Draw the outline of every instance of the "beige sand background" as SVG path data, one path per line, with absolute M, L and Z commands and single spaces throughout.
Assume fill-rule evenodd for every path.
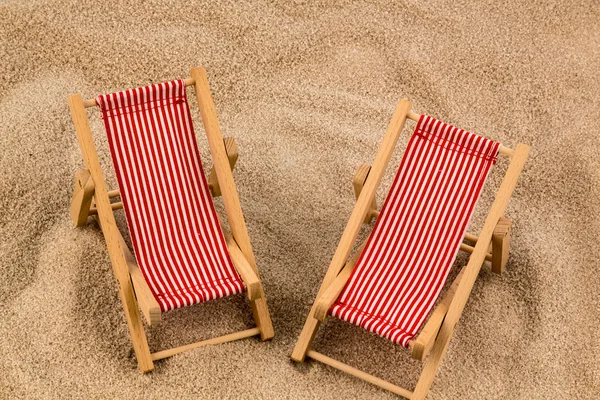
M 600 391 L 600 287 L 598 237 L 600 230 L 600 181 L 598 131 L 600 124 L 600 8 L 596 2 L 446 1 L 363 2 L 192 2 L 186 5 L 153 0 L 134 5 L 126 1 L 0 1 L 0 358 L 0 398 L 263 398 L 267 399 L 394 398 L 391 394 L 314 362 L 295 366 L 288 357 L 353 206 L 352 176 L 359 163 L 371 162 L 399 98 L 411 98 L 415 109 L 513 146 L 520 142 L 531 144 L 533 151 L 506 215 L 514 221 L 512 257 L 505 275 L 496 277 L 485 265 L 431 391 L 430 399 L 595 399 Z M 277 334 L 270 344 L 253 339 L 193 351 L 156 364 L 156 372 L 142 376 L 137 370 L 102 235 L 96 225 L 73 230 L 68 214 L 73 175 L 83 165 L 67 106 L 67 95 L 80 91 L 85 97 L 186 76 L 190 68 L 201 65 L 207 68 L 224 134 L 236 137 L 241 152 L 235 175 Z M 413 385 L 421 368 L 405 350 L 367 332 L 338 320 L 330 320 L 318 334 L 316 349 L 398 384 Z M 246 301 L 240 296 L 168 313 L 162 326 L 147 329 L 152 349 L 182 344 L 252 326 Z M 111 167 L 98 110 L 89 113 L 105 170 Z M 488 206 L 506 163 L 499 162 L 481 202 Z M 200 122 L 195 122 L 207 169 L 211 166 Z M 391 163 L 397 165 L 407 140 L 408 128 Z M 391 167 L 378 195 L 381 201 L 395 171 Z M 481 226 L 484 210 L 481 206 L 473 221 L 473 230 Z

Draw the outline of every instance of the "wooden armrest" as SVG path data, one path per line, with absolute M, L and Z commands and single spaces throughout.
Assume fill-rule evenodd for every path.
M 250 265 L 234 239 L 229 233 L 224 233 L 225 237 L 231 259 L 242 280 L 246 286 L 249 300 L 252 301 L 259 299 L 262 295 L 262 286 L 259 277 Z
M 135 258 L 127 246 L 121 233 L 119 232 L 120 239 L 124 255 L 126 261 L 138 304 L 141 311 L 149 325 L 155 325 L 160 323 L 162 313 L 160 307 L 140 270 Z
M 329 310 L 340 294 L 348 280 L 366 244 L 366 239 L 365 242 L 359 247 L 351 258 L 347 262 L 344 267 L 323 294 L 316 300 L 315 305 L 314 317 L 323 322 L 326 318 Z
M 448 310 L 448 307 L 443 304 L 438 304 L 438 305 L 429 318 L 427 322 L 415 340 L 409 341 L 409 347 L 411 350 L 411 357 L 417 360 L 423 361 L 428 353 L 430 352 L 435 342 L 435 340 Z
M 431 315 L 419 334 L 415 339 L 409 342 L 409 346 L 411 349 L 411 354 L 412 358 L 423 361 L 427 355 L 431 350 L 434 344 L 445 317 L 451 304 L 459 284 L 464 272 L 464 267 L 459 273 L 450 287 Z
M 319 298 L 316 303 L 314 314 L 315 318 L 321 321 L 325 321 L 329 310 L 339 296 L 349 278 L 354 267 L 355 264 L 347 263 L 342 270 L 324 293 Z
M 232 171 L 235 165 L 238 158 L 238 150 L 237 145 L 233 137 L 228 137 L 223 139 L 224 144 L 227 155 L 231 169 Z M 213 197 L 217 197 L 221 196 L 221 192 L 215 169 L 213 167 L 209 175 L 208 180 L 208 185 L 210 190 Z

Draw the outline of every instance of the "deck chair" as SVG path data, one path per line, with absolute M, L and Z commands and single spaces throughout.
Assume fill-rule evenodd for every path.
M 69 96 L 69 104 L 85 166 L 77 175 L 71 207 L 71 215 L 76 226 L 85 225 L 90 215 L 96 216 L 105 238 L 139 367 L 144 373 L 154 369 L 153 362 L 193 348 L 259 335 L 263 341 L 272 338 L 274 333 L 266 301 L 232 175 L 232 169 L 237 159 L 237 148 L 234 139 L 222 137 L 204 68 L 191 69 L 191 78 L 158 84 L 107 95 L 84 101 L 80 93 Z M 250 329 L 184 346 L 151 353 L 147 342 L 139 309 L 149 325 L 159 324 L 162 312 L 243 292 L 247 292 L 256 326 Z M 86 114 L 86 107 L 100 106 L 119 189 L 109 191 L 106 186 Z M 186 96 L 186 86 L 194 86 L 213 161 L 213 168 L 207 181 L 203 170 Z M 116 225 L 113 210 L 124 209 L 134 251 L 130 251 Z M 210 195 L 222 195 L 230 232 L 222 228 Z M 121 202 L 110 202 L 120 196 Z
M 529 146 L 520 144 L 513 150 L 493 141 L 456 128 L 426 116 L 420 116 L 411 111 L 411 103 L 403 99 L 397 107 L 372 166 L 364 165 L 359 167 L 353 181 L 357 202 L 290 358 L 301 363 L 307 356 L 407 398 L 422 399 L 426 397 L 483 262 L 489 259 L 495 272 L 501 273 L 507 261 L 510 236 L 510 223 L 503 215 L 528 154 Z M 412 357 L 422 361 L 429 355 L 414 391 L 397 386 L 319 353 L 311 348 L 312 341 L 321 323 L 329 314 L 359 326 L 410 349 Z M 509 166 L 479 236 L 466 233 L 467 226 L 489 171 L 499 153 L 511 157 Z M 375 193 L 407 118 L 418 122 L 381 211 L 377 210 Z M 432 312 L 459 250 L 471 253 L 468 261 Z M 348 260 L 362 223 L 369 223 L 373 217 L 377 220 L 368 238 Z

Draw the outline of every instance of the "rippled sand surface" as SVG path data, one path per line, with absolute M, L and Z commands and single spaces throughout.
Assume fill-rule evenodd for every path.
M 289 399 L 396 398 L 390 394 L 318 363 L 294 364 L 288 358 L 354 204 L 351 177 L 360 163 L 372 161 L 399 98 L 411 98 L 415 110 L 513 146 L 520 142 L 532 145 L 532 152 L 506 214 L 514 223 L 511 261 L 504 276 L 497 276 L 484 266 L 431 391 L 430 399 L 595 399 L 600 391 L 600 286 L 598 237 L 600 233 L 600 145 L 600 10 L 593 2 L 473 2 L 469 1 L 377 2 L 197 2 L 176 6 L 163 1 L 125 2 L 48 0 L 0 2 L 0 344 L 0 398 L 242 398 Z M 83 166 L 67 105 L 67 95 L 78 92 L 89 98 L 98 94 L 187 76 L 192 66 L 206 66 L 224 135 L 236 137 L 240 155 L 234 174 L 274 321 L 276 336 L 269 344 L 250 339 L 193 351 L 156 363 L 156 371 L 145 376 L 138 372 L 102 235 L 96 224 L 73 230 L 68 212 L 74 174 Z M 314 344 L 320 351 L 393 382 L 413 387 L 421 367 L 406 351 L 359 328 L 331 318 L 322 328 Z M 238 296 L 167 313 L 163 325 L 147 329 L 150 345 L 156 350 L 251 327 L 252 320 L 244 297 Z M 88 114 L 110 187 L 115 185 L 99 111 Z M 493 172 L 472 224 L 473 232 L 480 226 L 507 163 L 501 160 Z M 381 203 L 410 133 L 407 127 L 377 195 Z M 194 99 L 191 103 L 206 169 L 211 163 Z M 118 223 L 124 230 L 125 222 L 119 211 Z

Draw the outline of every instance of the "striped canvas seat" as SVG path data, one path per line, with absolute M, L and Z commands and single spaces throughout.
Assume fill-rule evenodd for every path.
M 137 262 L 153 294 L 163 311 L 203 302 L 244 291 L 243 282 L 232 264 L 203 171 L 186 96 L 186 87 L 183 79 L 111 94 L 98 96 L 96 100 L 101 109 L 120 192 Z
M 455 259 L 473 211 L 491 167 L 495 162 L 501 144 L 443 123 L 427 116 L 421 116 L 404 154 L 392 186 L 371 234 L 344 289 L 330 310 L 332 315 L 378 334 L 406 347 L 419 330 L 436 301 Z

